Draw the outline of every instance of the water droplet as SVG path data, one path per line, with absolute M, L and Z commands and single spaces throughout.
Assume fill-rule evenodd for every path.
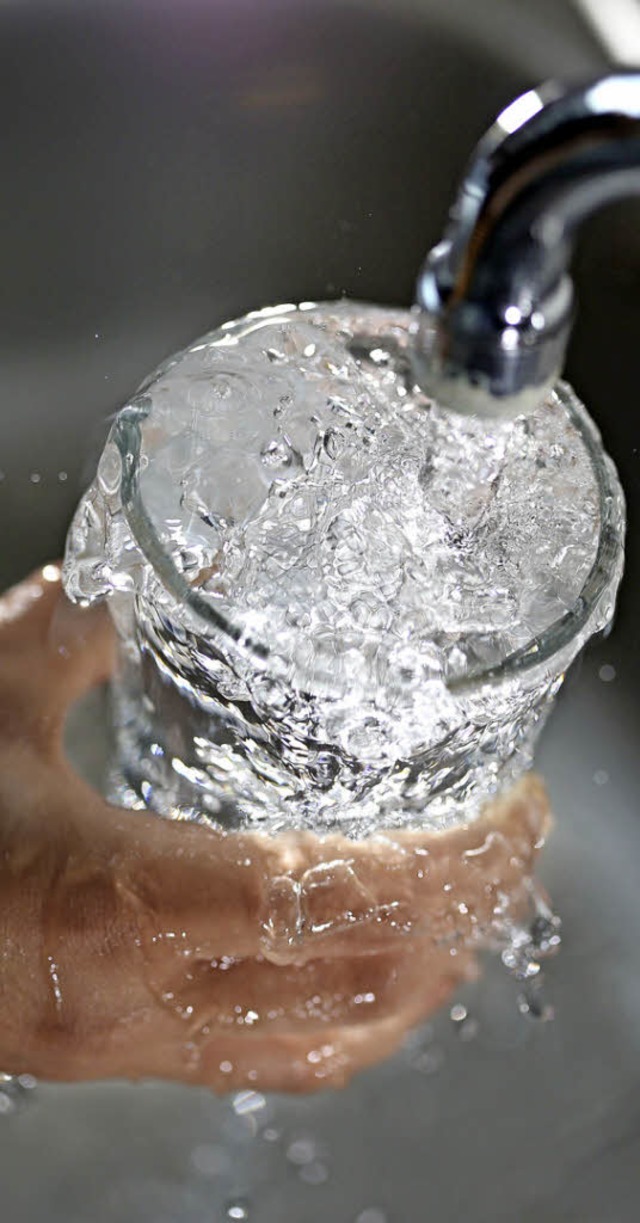
M 468 1042 L 474 1039 L 479 1030 L 479 1024 L 477 1019 L 469 1016 L 467 1009 L 463 1004 L 456 1004 L 451 1008 L 450 1017 L 455 1026 L 456 1033 L 460 1041 Z
M 383 1211 L 375 1207 L 369 1207 L 360 1212 L 355 1220 L 355 1223 L 387 1223 L 387 1217 Z
M 597 769 L 593 776 L 594 783 L 598 786 L 603 786 L 607 784 L 609 780 L 609 774 L 606 770 L 602 769 Z
M 599 669 L 598 673 L 600 680 L 606 683 L 610 683 L 616 679 L 617 673 L 616 668 L 610 664 L 603 664 Z
M 503 950 L 501 956 L 502 962 L 508 970 L 519 980 L 523 980 L 530 979 L 537 976 L 540 972 L 540 965 L 538 961 L 531 956 L 528 949 L 525 951 L 519 948 L 510 947 Z
M 39 484 L 42 478 L 40 472 L 35 471 L 30 474 L 29 478 L 31 483 L 35 485 Z
M 311 1185 L 319 1185 L 325 1183 L 329 1178 L 329 1173 L 327 1167 L 320 1161 L 314 1160 L 300 1168 L 299 1175 L 300 1180 Z
M 269 1143 L 275 1143 L 279 1141 L 281 1137 L 281 1131 L 273 1127 L 268 1127 L 263 1132 L 262 1138 Z
M 26 1073 L 17 1076 L 17 1082 L 19 1086 L 23 1091 L 28 1092 L 35 1090 L 38 1082 L 34 1075 Z
M 228 1171 L 230 1164 L 230 1156 L 224 1148 L 210 1144 L 201 1144 L 194 1148 L 190 1156 L 190 1162 L 199 1173 L 207 1177 L 215 1177 Z
M 225 1217 L 230 1220 L 239 1221 L 249 1220 L 250 1216 L 249 1203 L 245 1200 L 235 1200 L 227 1204 L 225 1211 Z
M 47 956 L 49 977 L 54 998 L 56 1012 L 60 1014 L 62 1010 L 63 1000 L 60 979 L 57 965 L 52 956 Z
M 68 478 L 68 474 L 66 470 L 60 470 L 57 475 L 58 481 L 62 483 L 66 482 Z
M 517 996 L 518 1009 L 522 1015 L 528 1015 L 539 1022 L 551 1022 L 555 1017 L 555 1011 L 552 1005 L 545 1001 L 541 987 L 536 989 L 530 986 Z
M 17 1110 L 38 1085 L 35 1077 L 29 1074 L 23 1074 L 15 1076 L 5 1073 L 0 1073 L 0 1115 L 10 1115 Z
M 376 996 L 374 992 L 368 992 L 361 994 L 356 994 L 353 999 L 353 1003 L 357 1006 L 364 1005 L 370 1005 L 376 1002 Z
M 233 1107 L 236 1115 L 243 1116 L 260 1111 L 266 1107 L 266 1099 L 262 1094 L 254 1091 L 247 1090 L 239 1093 L 233 1097 Z
M 541 896 L 535 895 L 536 914 L 529 928 L 529 934 L 532 946 L 537 956 L 548 956 L 556 953 L 561 943 L 561 919 L 549 907 Z
M 317 1152 L 316 1142 L 312 1138 L 302 1137 L 293 1141 L 289 1146 L 286 1153 L 288 1161 L 297 1166 L 303 1166 L 311 1162 L 315 1159 Z
M 426 1048 L 421 1048 L 414 1053 L 411 1058 L 411 1066 L 420 1073 L 429 1076 L 437 1073 L 441 1068 L 444 1063 L 444 1054 L 441 1048 L 435 1044 Z
M 477 1019 L 473 1017 L 468 1017 L 459 1027 L 458 1033 L 459 1039 L 463 1042 L 470 1042 L 477 1036 L 480 1029 L 480 1025 Z
M 0 1090 L 0 1116 L 5 1116 L 14 1112 L 16 1108 L 16 1102 L 13 1097 L 3 1090 Z
M 233 1063 L 228 1060 L 223 1060 L 219 1065 L 220 1072 L 223 1074 L 228 1074 L 232 1073 L 233 1069 Z

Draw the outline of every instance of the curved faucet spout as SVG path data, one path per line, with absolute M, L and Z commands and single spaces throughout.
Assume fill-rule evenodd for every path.
M 417 281 L 417 316 L 413 359 L 417 382 L 443 405 L 469 414 L 512 416 L 532 410 L 561 371 L 573 317 L 573 287 L 568 272 L 576 229 L 583 219 L 605 203 L 640 190 L 640 72 L 620 72 L 570 90 L 551 83 L 521 95 L 504 110 L 477 147 L 452 210 L 444 239 L 429 254 Z

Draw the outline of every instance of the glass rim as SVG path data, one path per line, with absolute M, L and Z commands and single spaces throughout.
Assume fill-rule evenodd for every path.
M 592 566 L 572 606 L 540 633 L 496 663 L 473 667 L 458 676 L 442 678 L 446 688 L 453 693 L 463 692 L 484 685 L 522 676 L 547 662 L 577 641 L 576 654 L 591 634 L 587 629 L 608 589 L 614 594 L 621 574 L 624 538 L 624 495 L 614 466 L 603 447 L 600 432 L 571 386 L 559 379 L 552 389 L 581 437 L 592 466 L 598 491 L 600 525 L 597 551 Z M 230 640 L 238 651 L 264 666 L 273 651 L 268 643 L 255 638 L 245 628 L 217 609 L 187 582 L 162 542 L 144 503 L 140 486 L 141 424 L 148 414 L 149 404 L 143 392 L 120 412 L 113 425 L 112 438 L 118 449 L 122 463 L 121 492 L 122 509 L 133 539 L 168 594 L 189 612 L 198 623 Z

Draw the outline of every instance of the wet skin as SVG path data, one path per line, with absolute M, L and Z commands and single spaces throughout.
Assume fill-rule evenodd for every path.
M 77 699 L 108 677 L 115 657 L 112 630 L 105 609 L 80 610 L 66 602 L 55 566 L 48 566 L 0 598 L 0 1070 L 59 1080 L 157 1077 L 201 1084 L 220 1090 L 241 1086 L 303 1091 L 344 1084 L 353 1072 L 388 1055 L 475 970 L 475 951 L 489 938 L 496 915 L 522 912 L 533 867 L 549 823 L 548 803 L 543 784 L 530 774 L 470 825 L 446 832 L 402 832 L 355 843 L 339 836 L 228 834 L 113 807 L 76 775 L 62 748 L 62 733 L 68 710 Z

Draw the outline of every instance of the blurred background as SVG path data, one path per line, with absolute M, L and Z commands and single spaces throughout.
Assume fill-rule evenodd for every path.
M 472 147 L 499 110 L 516 94 L 550 76 L 574 81 L 640 62 L 640 5 L 634 0 L 127 0 L 4 0 L 0 7 L 0 95 L 3 99 L 0 314 L 0 583 L 3 587 L 61 550 L 68 520 L 104 437 L 107 419 L 162 357 L 223 320 L 272 302 L 342 296 L 409 305 L 420 260 L 441 234 L 448 206 Z M 539 755 L 559 819 L 544 873 L 565 924 L 565 948 L 548 973 L 557 1020 L 537 1028 L 515 1014 L 514 994 L 492 974 L 464 1000 L 476 1027 L 467 1041 L 446 1015 L 407 1056 L 364 1076 L 342 1096 L 265 1104 L 255 1133 L 230 1102 L 161 1085 L 40 1089 L 27 1105 L 0 1119 L 0 1180 L 7 1219 L 84 1221 L 253 1219 L 279 1223 L 367 1223 L 557 1221 L 627 1223 L 640 1209 L 640 1044 L 638 763 L 640 427 L 636 410 L 640 313 L 640 201 L 629 201 L 603 211 L 583 232 L 575 263 L 579 309 L 567 373 L 601 428 L 627 490 L 630 520 L 628 568 L 614 634 L 592 648 L 570 681 Z M 290 1145 L 311 1134 L 318 1150 L 306 1163 L 287 1158 Z

